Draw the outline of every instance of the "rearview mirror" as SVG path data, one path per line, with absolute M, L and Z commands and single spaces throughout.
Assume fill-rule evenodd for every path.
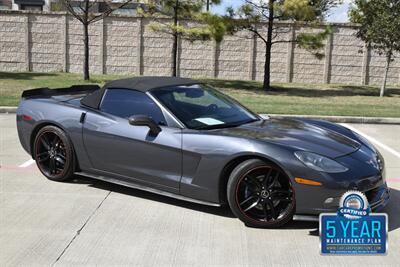
M 199 98 L 204 96 L 204 91 L 199 89 L 194 89 L 190 88 L 185 90 L 185 97 L 190 98 Z
M 161 128 L 160 127 L 153 119 L 148 116 L 144 115 L 134 115 L 130 117 L 129 118 L 129 124 L 135 126 L 145 126 L 149 127 L 151 135 L 157 135 L 161 132 Z

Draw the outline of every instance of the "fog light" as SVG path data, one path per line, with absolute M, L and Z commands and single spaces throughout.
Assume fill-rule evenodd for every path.
M 327 204 L 332 204 L 334 200 L 334 198 L 327 198 L 324 203 Z

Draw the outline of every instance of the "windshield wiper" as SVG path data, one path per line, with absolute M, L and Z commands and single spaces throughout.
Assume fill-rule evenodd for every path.
M 194 129 L 199 130 L 205 130 L 218 129 L 225 128 L 236 127 L 239 125 L 233 124 L 218 124 L 216 125 L 209 125 L 197 127 Z
M 223 124 L 211 125 L 207 125 L 194 128 L 197 130 L 209 130 L 214 129 L 231 128 L 237 127 L 239 126 L 253 122 L 258 121 L 258 119 L 252 119 L 248 120 L 239 122 Z

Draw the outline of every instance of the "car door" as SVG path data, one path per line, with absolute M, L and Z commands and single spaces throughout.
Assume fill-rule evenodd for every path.
M 152 99 L 145 93 L 133 90 L 119 89 L 108 89 L 105 93 L 102 102 L 98 111 L 89 111 L 86 115 L 83 127 L 83 137 L 86 150 L 92 164 L 93 170 L 108 175 L 116 176 L 121 179 L 154 187 L 173 192 L 178 192 L 182 172 L 181 129 L 168 126 L 162 111 Z M 129 124 L 128 117 L 134 115 L 145 115 L 150 117 L 161 127 L 161 131 L 156 135 L 150 134 L 148 126 L 134 126 Z

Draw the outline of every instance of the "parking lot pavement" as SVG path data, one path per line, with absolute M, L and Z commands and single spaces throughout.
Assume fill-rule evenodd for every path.
M 21 149 L 16 132 L 14 115 L 0 115 L 0 266 L 31 265 L 53 265 L 57 266 L 78 265 L 86 265 L 195 266 L 215 266 L 219 265 L 234 266 L 297 265 L 307 266 L 314 265 L 367 266 L 398 265 L 400 240 L 400 156 L 399 125 L 348 125 L 366 136 L 373 138 L 377 146 L 384 156 L 386 161 L 389 185 L 392 189 L 391 200 L 385 211 L 389 214 L 390 227 L 388 255 L 380 257 L 362 256 L 320 256 L 319 251 L 319 237 L 309 234 L 318 224 L 307 222 L 293 222 L 283 229 L 268 230 L 248 228 L 232 216 L 231 212 L 226 208 L 207 207 L 80 177 L 69 183 L 51 182 L 44 178 L 33 164 L 26 163 L 30 157 Z

